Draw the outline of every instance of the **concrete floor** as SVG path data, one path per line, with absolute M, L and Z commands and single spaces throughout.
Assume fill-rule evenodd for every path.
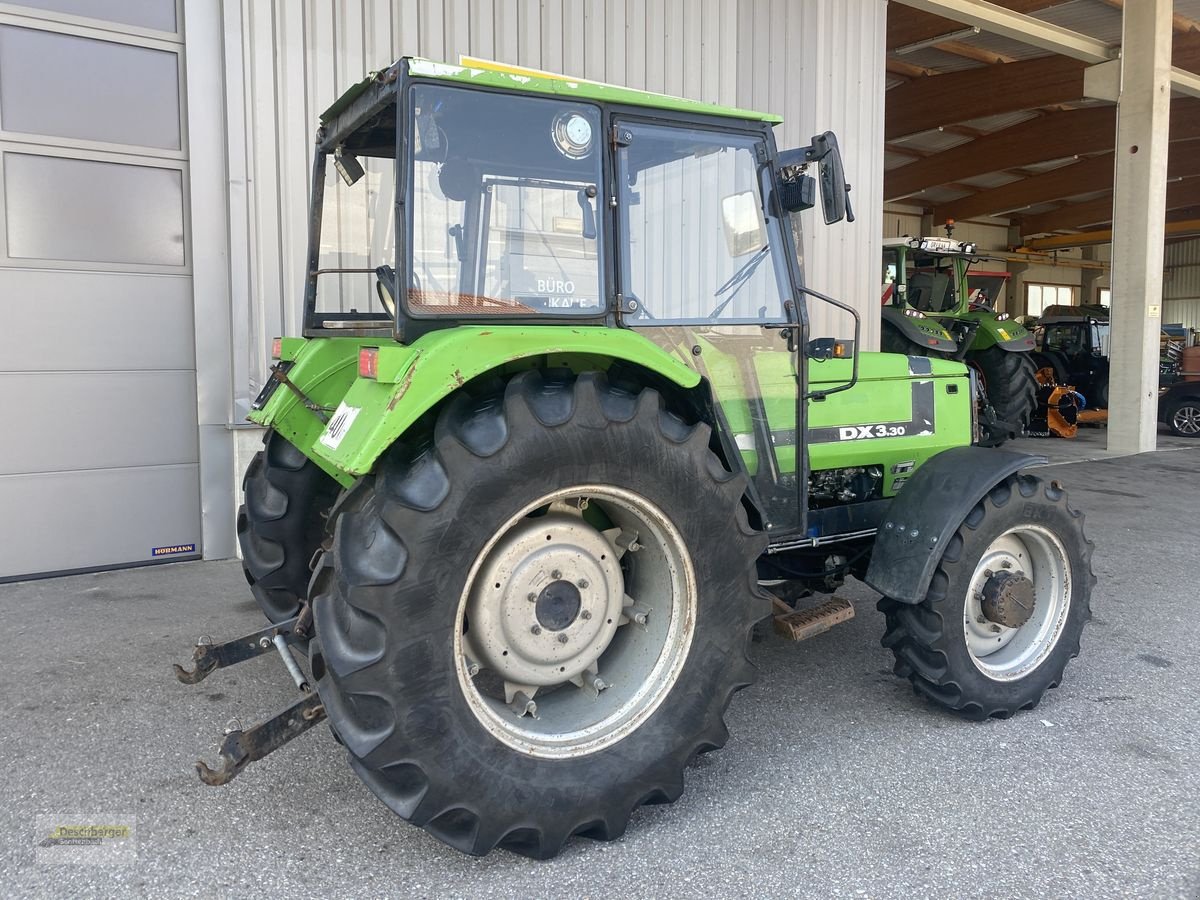
M 1200 446 L 1184 450 L 1057 466 L 1096 544 L 1094 619 L 1063 685 L 1036 709 L 1006 722 L 966 723 L 930 707 L 892 674 L 871 592 L 859 583 L 846 586 L 859 616 L 799 646 L 771 638 L 753 648 L 761 680 L 732 704 L 729 746 L 692 768 L 680 802 L 638 811 L 625 838 L 610 845 L 576 839 L 557 860 L 541 864 L 500 852 L 479 861 L 461 856 L 393 817 L 355 778 L 327 730 L 320 727 L 220 789 L 199 785 L 191 767 L 198 754 L 213 759 L 222 728 L 232 715 L 248 724 L 290 702 L 294 694 L 280 665 L 269 657 L 215 674 L 198 687 L 177 684 L 169 668 L 201 633 L 224 637 L 254 630 L 260 623 L 236 562 L 194 563 L 0 586 L 0 613 L 6 622 L 0 752 L 9 773 L 0 784 L 0 892 L 7 896 L 216 896 L 250 892 L 291 896 L 726 897 L 1200 897 L 1200 639 L 1195 582 L 1200 532 Z M 70 812 L 136 817 L 138 859 L 122 866 L 47 865 L 34 859 L 36 817 Z

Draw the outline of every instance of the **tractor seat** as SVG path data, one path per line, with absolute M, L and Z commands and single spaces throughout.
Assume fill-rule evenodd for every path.
M 942 272 L 934 273 L 918 272 L 913 274 L 909 280 L 908 289 L 909 304 L 922 311 L 935 313 L 945 311 L 949 294 L 950 276 Z

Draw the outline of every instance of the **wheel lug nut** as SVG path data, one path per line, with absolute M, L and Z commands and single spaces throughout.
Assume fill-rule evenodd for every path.
M 541 626 L 535 623 L 531 628 L 531 633 L 535 635 L 541 634 L 542 630 Z
M 560 633 L 557 638 L 558 642 L 564 644 L 568 642 L 568 636 L 564 633 Z
M 583 589 L 587 589 L 589 586 L 589 582 L 585 579 L 581 579 L 578 583 L 578 588 Z
M 530 602 L 535 602 L 537 598 L 535 593 L 531 592 L 527 594 L 527 600 Z
M 582 619 L 587 620 L 592 617 L 592 613 L 587 610 L 583 610 L 580 614 Z
M 555 569 L 551 573 L 551 577 L 556 580 L 561 579 L 562 574 L 560 570 Z

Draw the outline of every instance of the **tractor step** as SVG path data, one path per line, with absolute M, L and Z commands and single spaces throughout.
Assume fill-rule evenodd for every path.
M 772 601 L 777 613 L 773 619 L 775 632 L 788 640 L 797 641 L 809 638 L 827 631 L 835 625 L 854 618 L 854 608 L 850 601 L 839 597 L 834 597 L 816 606 L 801 610 L 795 610 L 778 599 Z

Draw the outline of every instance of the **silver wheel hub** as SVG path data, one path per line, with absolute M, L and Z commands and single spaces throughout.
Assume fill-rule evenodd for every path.
M 1009 530 L 994 540 L 981 557 L 972 576 L 964 606 L 964 633 L 968 651 L 976 667 L 988 677 L 998 681 L 1018 680 L 1040 666 L 1054 649 L 1063 630 L 1072 601 L 1072 573 L 1064 545 L 1050 530 L 1040 525 L 1024 525 Z
M 596 661 L 612 639 L 620 621 L 624 596 L 624 581 L 614 546 L 578 515 L 552 513 L 524 521 L 509 531 L 494 547 L 478 573 L 467 606 L 468 634 L 464 637 L 468 652 L 479 664 L 500 674 L 507 681 L 523 686 L 550 686 L 576 677 Z
M 679 679 L 696 628 L 696 577 L 683 537 L 670 519 L 647 498 L 619 486 L 590 484 L 561 489 L 523 508 L 502 525 L 471 566 L 460 603 L 454 643 L 460 687 L 478 721 L 495 738 L 526 755 L 550 758 L 576 757 L 595 752 L 629 736 L 659 707 Z

